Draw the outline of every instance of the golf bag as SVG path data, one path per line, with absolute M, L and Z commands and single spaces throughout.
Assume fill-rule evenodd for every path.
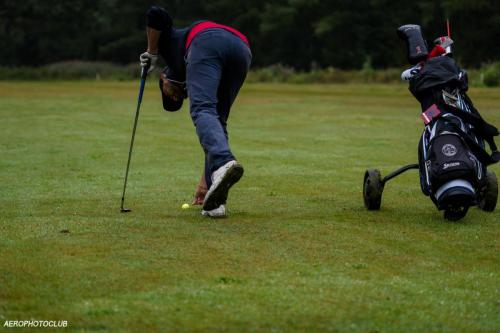
M 418 169 L 422 192 L 431 199 L 439 210 L 444 210 L 444 218 L 455 221 L 464 217 L 471 206 L 478 205 L 482 210 L 491 212 L 495 209 L 498 196 L 498 184 L 495 173 L 487 170 L 487 166 L 499 162 L 500 156 L 493 138 L 499 134 L 498 130 L 483 119 L 467 95 L 468 86 L 467 73 L 458 67 L 452 57 L 451 47 L 453 40 L 448 36 L 439 38 L 434 41 L 435 45 L 432 51 L 428 52 L 420 27 L 416 25 L 405 25 L 398 29 L 398 36 L 405 41 L 407 48 L 408 60 L 414 67 L 403 72 L 402 79 L 409 81 L 409 90 L 420 103 L 422 110 L 421 117 L 424 123 L 424 128 L 418 147 L 418 164 L 412 164 L 401 167 L 382 178 L 379 169 L 368 169 L 365 173 L 363 185 L 363 195 L 366 208 L 370 210 L 380 210 L 382 193 L 387 182 L 410 169 Z M 491 153 L 487 153 L 487 144 Z
M 468 89 L 467 73 L 459 68 L 450 54 L 443 54 L 427 60 L 420 64 L 420 69 L 410 79 L 410 90 L 421 104 L 422 110 L 422 117 L 425 127 L 418 147 L 420 179 L 422 192 L 431 198 L 439 210 L 445 210 L 445 217 L 452 220 L 459 219 L 465 216 L 469 207 L 479 203 L 479 194 L 486 185 L 487 166 L 498 161 L 498 153 L 493 137 L 498 135 L 498 130 L 483 120 L 479 113 L 466 93 Z M 488 154 L 485 148 L 487 142 L 493 154 Z
M 480 161 L 474 150 L 484 150 L 484 139 L 477 134 L 476 128 L 461 117 L 446 110 L 441 101 L 437 101 L 421 115 L 426 124 L 420 140 L 418 151 L 421 189 L 423 193 L 431 198 L 439 210 L 445 210 L 448 219 L 457 219 L 465 215 L 469 207 L 477 204 L 478 193 L 484 185 L 487 161 Z M 462 112 L 471 112 L 470 107 L 459 90 L 456 89 L 453 96 L 458 101 L 462 102 Z M 447 90 L 442 90 L 443 96 L 448 96 Z

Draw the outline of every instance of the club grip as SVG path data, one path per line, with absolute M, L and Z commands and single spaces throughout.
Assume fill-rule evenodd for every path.
M 149 69 L 151 66 L 151 61 L 148 61 L 146 65 L 147 66 L 142 67 L 141 74 L 141 79 L 145 79 L 147 76 Z

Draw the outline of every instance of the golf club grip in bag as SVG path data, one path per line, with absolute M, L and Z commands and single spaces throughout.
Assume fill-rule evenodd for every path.
M 397 30 L 397 34 L 399 38 L 403 40 L 406 44 L 407 48 L 407 57 L 410 64 L 414 65 L 418 63 L 427 59 L 428 54 L 428 50 L 419 25 L 409 24 L 401 26 Z

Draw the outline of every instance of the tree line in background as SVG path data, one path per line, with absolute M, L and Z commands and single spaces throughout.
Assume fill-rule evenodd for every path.
M 456 43 L 456 55 L 464 66 L 476 67 L 484 63 L 498 60 L 500 52 L 500 0 L 431 0 L 409 1 L 379 0 L 207 0 L 160 0 L 156 1 L 140 0 L 119 1 L 115 0 L 0 0 L 0 66 L 38 66 L 66 60 L 108 61 L 123 64 L 138 61 L 138 55 L 146 49 L 145 24 L 145 14 L 150 4 L 157 4 L 167 9 L 173 17 L 175 25 L 181 27 L 189 25 L 195 20 L 206 19 L 233 26 L 249 36 L 254 54 L 254 67 L 263 67 L 278 63 L 301 70 L 329 67 L 344 69 L 357 69 L 365 67 L 384 68 L 406 65 L 404 45 L 396 36 L 395 30 L 398 26 L 408 23 L 421 24 L 430 43 L 435 37 L 445 34 L 445 19 L 450 18 L 452 25 L 452 37 Z

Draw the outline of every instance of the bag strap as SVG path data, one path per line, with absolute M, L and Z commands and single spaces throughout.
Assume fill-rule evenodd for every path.
M 467 137 L 485 153 L 490 157 L 491 162 L 489 163 L 483 162 L 488 165 L 489 165 L 500 161 L 500 154 L 494 140 L 494 137 L 499 135 L 498 129 L 494 126 L 488 123 L 482 118 L 477 110 L 474 107 L 471 102 L 470 105 L 474 113 L 469 113 L 457 108 L 447 104 L 440 103 L 439 107 L 448 112 L 460 118 L 466 122 L 474 126 L 475 132 L 487 142 L 492 152 L 491 156 L 480 146 L 467 134 L 460 129 L 456 126 L 459 131 Z
M 497 151 L 493 151 L 491 155 L 479 144 L 468 134 L 463 131 L 458 125 L 453 123 L 448 123 L 453 127 L 457 134 L 459 134 L 465 141 L 469 148 L 478 159 L 482 163 L 487 166 L 494 164 L 500 161 L 500 153 Z

